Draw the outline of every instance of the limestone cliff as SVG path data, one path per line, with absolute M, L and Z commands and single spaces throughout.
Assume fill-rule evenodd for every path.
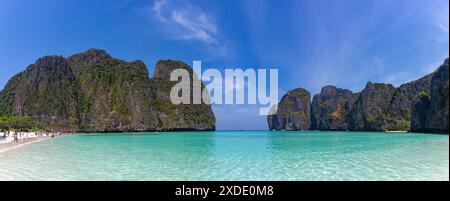
M 268 122 L 270 130 L 306 130 L 310 129 L 311 122 L 310 118 L 311 112 L 311 98 L 310 94 L 307 90 L 300 88 L 290 91 L 284 95 L 282 99 L 278 105 L 278 109 L 276 114 L 268 116 Z
M 176 83 L 170 81 L 168 76 L 164 77 L 157 76 L 159 71 L 171 72 L 173 66 L 190 70 L 190 66 L 178 61 L 158 61 L 155 77 L 149 80 L 147 66 L 141 61 L 128 62 L 113 58 L 103 50 L 90 49 L 84 52 L 66 58 L 58 56 L 43 57 L 23 71 L 12 78 L 0 93 L 0 115 L 9 115 L 34 117 L 44 122 L 49 130 L 77 132 L 110 132 L 143 131 L 194 130 L 215 130 L 215 118 L 210 105 L 203 104 L 197 105 L 175 105 L 171 103 L 169 96 L 171 87 Z
M 429 93 L 423 93 L 418 96 L 412 108 L 412 115 L 411 130 L 414 132 L 423 132 L 444 133 L 449 134 L 449 59 L 447 58 L 443 64 L 432 74 L 431 83 L 431 89 Z
M 355 94 L 349 90 L 343 89 L 338 88 L 333 86 L 327 86 L 321 89 L 321 94 L 315 95 L 312 102 L 311 129 L 316 130 L 348 130 L 347 121 L 347 116 L 357 98 L 358 94 Z

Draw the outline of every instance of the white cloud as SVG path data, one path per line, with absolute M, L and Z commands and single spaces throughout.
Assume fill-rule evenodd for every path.
M 217 43 L 217 42 L 212 35 L 217 32 L 216 26 L 210 22 L 206 16 L 202 13 L 197 17 L 190 16 L 190 14 L 182 11 L 173 10 L 171 16 L 173 21 L 182 27 L 188 30 L 187 34 L 182 36 L 182 38 L 187 39 L 197 39 L 204 42 L 208 44 Z
M 169 1 L 165 0 L 158 0 L 154 2 L 152 7 L 152 11 L 155 17 L 164 27 L 171 35 L 174 39 L 189 40 L 195 40 L 200 41 L 208 45 L 218 45 L 219 43 L 216 37 L 218 32 L 216 24 L 212 21 L 212 17 L 208 14 L 200 9 L 189 4 L 173 4 Z
M 155 13 L 155 14 L 158 19 L 158 20 L 163 21 L 165 22 L 165 18 L 161 15 L 161 7 L 167 2 L 164 0 L 158 0 L 160 1 L 155 1 L 153 6 L 152 9 Z

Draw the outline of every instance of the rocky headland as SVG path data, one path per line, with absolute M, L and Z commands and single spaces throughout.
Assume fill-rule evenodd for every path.
M 209 130 L 215 130 L 215 118 L 210 105 L 205 104 L 191 105 L 175 105 L 170 102 L 170 88 L 177 82 L 171 82 L 169 78 L 171 69 L 182 68 L 192 72 L 189 66 L 179 61 L 167 60 L 157 62 L 154 77 L 149 78 L 147 67 L 141 60 L 127 62 L 112 57 L 103 50 L 90 49 L 84 52 L 66 58 L 59 56 L 48 56 L 38 59 L 35 64 L 30 65 L 22 72 L 12 77 L 0 94 L 0 116 L 16 116 L 31 117 L 43 122 L 46 130 L 68 132 L 115 132 L 148 131 Z
M 402 131 L 444 133 L 448 134 L 449 130 L 449 117 L 448 113 L 449 109 L 449 72 L 448 58 L 436 71 L 417 80 L 395 87 L 390 84 L 368 82 L 364 89 L 358 93 L 354 93 L 349 90 L 339 88 L 332 86 L 326 86 L 322 89 L 320 94 L 315 95 L 311 104 L 309 104 L 310 98 L 310 93 L 302 88 L 302 93 L 297 93 L 295 98 L 292 98 L 292 92 L 288 92 L 282 99 L 278 105 L 278 112 L 274 115 L 269 115 L 267 119 L 270 130 L 339 130 L 362 131 Z M 299 111 L 306 111 L 301 113 L 307 115 L 306 110 L 311 112 L 310 118 L 298 118 L 299 115 L 295 116 Z M 311 109 L 306 108 L 292 107 L 296 105 L 300 105 L 304 106 L 311 105 Z
M 278 109 L 275 115 L 268 116 L 269 127 L 275 130 L 306 130 L 310 129 L 311 123 L 310 115 L 311 116 L 310 94 L 307 90 L 300 88 L 289 91 L 282 99 L 278 105 Z

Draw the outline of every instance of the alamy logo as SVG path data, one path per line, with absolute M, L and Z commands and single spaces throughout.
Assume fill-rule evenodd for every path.
M 276 113 L 276 106 L 278 102 L 278 69 L 247 69 L 243 70 L 239 68 L 231 69 L 225 69 L 224 76 L 218 69 L 210 68 L 202 72 L 201 61 L 193 61 L 193 73 L 192 77 L 187 69 L 176 69 L 171 72 L 170 80 L 179 82 L 171 89 L 170 96 L 171 102 L 176 105 L 183 104 L 239 104 L 260 105 L 259 111 L 259 115 L 271 115 Z M 202 90 L 202 81 L 208 83 Z

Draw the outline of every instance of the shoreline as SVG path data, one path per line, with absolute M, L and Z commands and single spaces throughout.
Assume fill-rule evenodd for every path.
M 27 145 L 37 143 L 53 137 L 39 137 L 37 138 L 30 138 L 21 140 L 18 142 L 14 142 L 2 144 L 0 144 L 0 154 L 2 154 L 8 151 L 23 147 Z

